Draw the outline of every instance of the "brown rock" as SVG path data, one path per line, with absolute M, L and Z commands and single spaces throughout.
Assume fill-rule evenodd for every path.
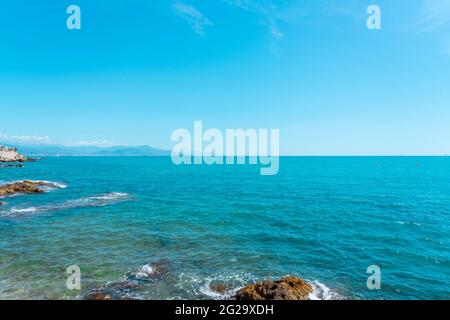
M 253 285 L 249 285 L 238 291 L 235 297 L 238 300 L 309 300 L 309 294 L 313 292 L 312 286 L 302 279 L 296 277 L 288 276 L 276 281 L 268 280 L 257 283 Z
M 42 181 L 21 181 L 23 182 L 18 182 L 1 186 L 0 187 L 0 196 L 9 196 L 21 193 L 28 194 L 38 193 L 42 193 L 45 191 L 38 187 L 40 187 L 48 185 L 48 184 Z
M 111 300 L 111 296 L 107 294 L 99 292 L 94 292 L 90 294 L 86 297 L 86 300 L 93 300 L 97 301 L 104 300 Z

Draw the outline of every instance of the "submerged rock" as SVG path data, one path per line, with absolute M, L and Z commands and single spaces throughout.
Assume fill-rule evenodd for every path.
M 127 272 L 124 276 L 124 280 L 115 282 L 110 282 L 102 287 L 92 289 L 85 294 L 81 299 L 88 300 L 132 300 L 136 299 L 137 293 L 142 289 L 149 285 L 152 285 L 158 281 L 162 280 L 165 275 L 170 271 L 170 264 L 168 260 L 161 260 L 156 262 L 143 265 L 135 271 Z
M 257 283 L 253 285 L 249 285 L 238 291 L 234 298 L 238 300 L 309 300 L 309 296 L 313 291 L 313 287 L 305 281 L 299 278 L 291 276 L 288 276 L 276 281 L 268 280 Z
M 0 196 L 11 196 L 17 194 L 23 193 L 26 194 L 30 194 L 43 193 L 44 191 L 41 187 L 50 186 L 50 184 L 46 182 L 40 181 L 24 181 L 20 182 L 17 182 L 0 186 Z
M 161 260 L 156 262 L 144 265 L 135 271 L 126 273 L 125 275 L 129 281 L 147 281 L 160 280 L 168 273 L 170 269 L 170 265 L 169 261 L 165 260 Z
M 10 164 L 0 165 L 0 168 L 22 168 L 25 166 L 21 163 L 17 164 Z
M 137 283 L 130 281 L 126 280 L 124 281 L 108 283 L 103 287 L 93 289 L 87 292 L 83 297 L 84 300 L 129 300 L 133 299 L 131 296 L 133 290 L 134 290 L 138 287 Z

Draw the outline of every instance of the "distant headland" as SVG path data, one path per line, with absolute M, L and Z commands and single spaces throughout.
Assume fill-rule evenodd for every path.
M 20 154 L 17 148 L 13 147 L 8 147 L 0 146 L 0 162 L 25 162 L 29 160 L 28 158 Z

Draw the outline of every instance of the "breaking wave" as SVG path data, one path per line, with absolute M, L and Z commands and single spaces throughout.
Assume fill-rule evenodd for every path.
M 90 207 L 102 207 L 112 205 L 119 202 L 125 201 L 128 197 L 127 193 L 113 192 L 95 196 L 79 198 L 80 199 L 71 200 L 58 204 L 28 207 L 29 208 L 20 208 L 14 207 L 8 210 L 1 212 L 0 210 L 0 216 L 5 217 L 15 217 L 24 216 L 33 213 L 38 213 L 51 211 L 55 211 L 67 209 Z
M 12 213 L 16 213 L 20 214 L 25 213 L 32 213 L 37 211 L 38 209 L 35 207 L 28 207 L 30 208 L 19 209 L 13 208 L 9 211 Z
M 154 266 L 147 264 L 138 269 L 135 274 L 135 278 L 138 279 L 146 279 L 153 275 L 157 274 L 157 270 Z
M 179 280 L 176 286 L 187 294 L 189 298 L 193 299 L 202 298 L 217 300 L 226 300 L 232 297 L 242 288 L 248 283 L 256 281 L 256 277 L 250 274 L 242 273 L 227 274 L 223 273 L 215 274 L 217 275 L 204 276 L 193 274 L 182 273 L 179 277 Z
M 108 193 L 100 195 L 82 198 L 74 200 L 70 200 L 64 203 L 65 207 L 98 207 L 110 205 L 117 202 L 125 199 L 128 195 L 127 193 L 114 192 Z
M 48 190 L 49 191 L 55 189 L 63 189 L 67 188 L 67 185 L 59 182 L 47 181 L 43 180 L 42 182 L 43 182 L 47 185 L 42 187 L 44 190 Z M 37 181 L 31 181 L 34 182 L 39 182 Z
M 309 299 L 312 300 L 344 300 L 345 298 L 341 295 L 335 291 L 331 289 L 322 283 L 316 280 L 317 281 L 309 282 L 311 284 L 313 288 L 313 292 L 309 295 Z
M 247 285 L 253 283 L 260 281 L 261 279 L 254 275 L 247 273 L 220 273 L 215 275 L 205 276 L 189 273 L 182 273 L 179 277 L 176 287 L 185 292 L 188 296 L 175 297 L 171 297 L 176 299 L 178 298 L 224 300 L 232 299 L 237 293 L 241 289 Z M 307 281 L 313 287 L 313 291 L 308 298 L 311 300 L 345 300 L 346 298 L 335 290 L 328 287 L 324 284 L 318 281 Z

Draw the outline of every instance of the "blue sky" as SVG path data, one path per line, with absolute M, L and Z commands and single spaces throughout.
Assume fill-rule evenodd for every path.
M 160 1 L 138 0 L 117 1 L 95 0 L 0 0 L 0 140 L 86 145 L 129 144 L 171 148 L 170 134 L 176 128 L 192 128 L 194 120 L 202 120 L 206 128 L 280 128 L 280 153 L 292 155 L 373 155 L 450 154 L 450 0 L 287 0 L 281 1 L 259 0 Z M 371 31 L 366 28 L 368 4 L 378 4 L 382 11 L 382 30 Z M 82 30 L 68 30 L 66 8 L 72 4 L 80 5 L 82 13 Z

